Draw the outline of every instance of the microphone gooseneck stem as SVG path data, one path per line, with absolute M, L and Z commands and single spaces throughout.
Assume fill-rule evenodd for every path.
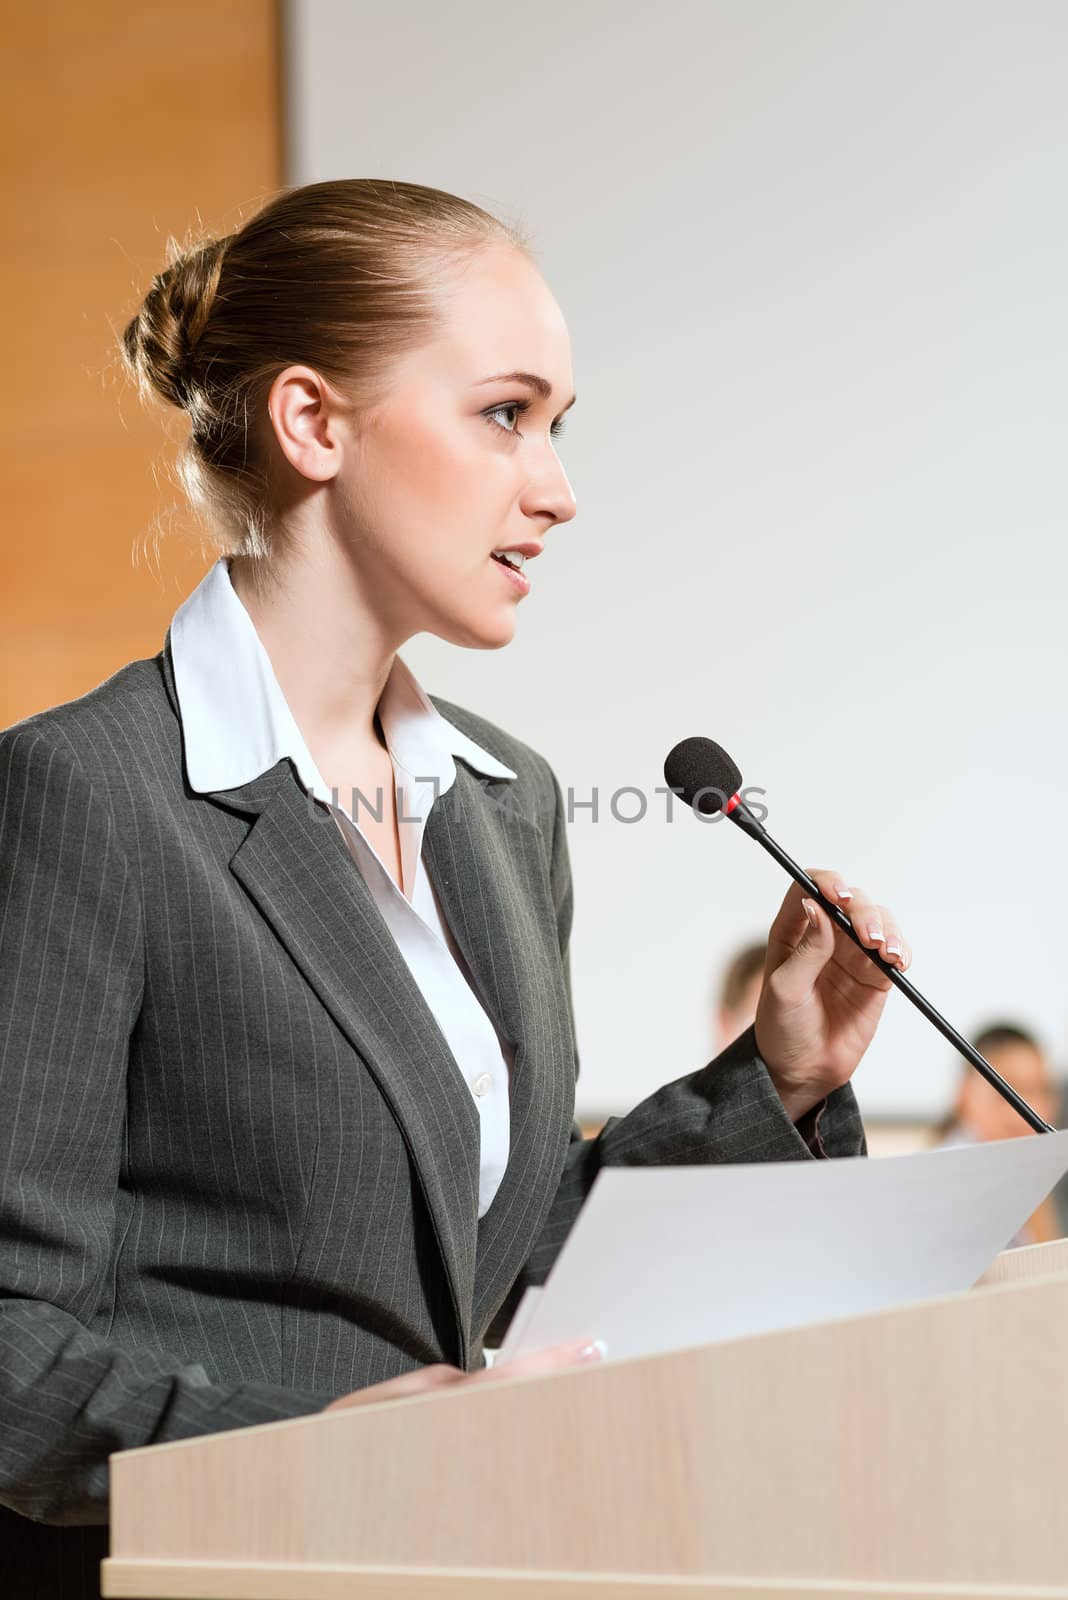
M 997 1091 L 1036 1133 L 1050 1133 L 1055 1131 L 1012 1087 L 974 1047 L 970 1042 L 953 1027 L 898 969 L 885 961 L 876 951 L 863 944 L 849 919 L 841 909 L 825 897 L 816 884 L 769 835 L 763 826 L 739 799 L 724 809 L 731 820 L 759 843 L 810 896 L 820 904 L 840 930 L 845 933 L 911 1002 Z

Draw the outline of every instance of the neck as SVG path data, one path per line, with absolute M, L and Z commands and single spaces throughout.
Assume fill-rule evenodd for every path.
M 228 562 L 231 584 L 252 620 L 293 716 L 311 750 L 383 748 L 375 712 L 401 640 L 393 638 L 359 584 L 358 577 L 329 541 L 322 540 L 309 547 L 277 557 L 258 581 L 249 557 L 231 557 Z

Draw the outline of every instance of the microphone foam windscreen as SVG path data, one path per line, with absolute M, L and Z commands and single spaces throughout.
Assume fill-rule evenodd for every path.
M 666 782 L 689 804 L 704 814 L 714 814 L 741 788 L 742 776 L 740 770 L 722 747 L 708 738 L 694 736 L 683 740 L 671 750 L 665 761 L 664 770 Z

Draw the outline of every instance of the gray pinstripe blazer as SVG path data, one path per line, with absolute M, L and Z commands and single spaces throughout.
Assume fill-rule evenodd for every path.
M 501 1333 L 525 1284 L 543 1282 L 600 1165 L 781 1159 L 861 1152 L 864 1138 L 851 1090 L 840 1090 L 796 1128 L 787 1118 L 749 1032 L 707 1067 L 669 1084 L 587 1142 L 572 1127 L 576 1058 L 567 959 L 572 893 L 559 786 L 545 759 L 495 726 L 440 700 L 439 710 L 519 774 L 512 783 L 485 777 L 458 760 L 456 782 L 435 804 L 424 836 L 429 872 L 491 1016 L 514 1046 L 510 1164 L 490 1211 L 478 1222 L 478 1118 L 467 1087 L 328 810 L 306 796 L 288 758 L 246 786 L 203 797 L 187 787 L 168 638 L 159 656 L 131 663 L 84 697 L 29 718 L 0 734 L 0 1507 L 0 1549 L 22 1548 L 40 1594 L 96 1594 L 95 1562 L 105 1553 L 109 1451 L 310 1413 L 338 1395 L 434 1361 L 479 1365 L 484 1338 Z

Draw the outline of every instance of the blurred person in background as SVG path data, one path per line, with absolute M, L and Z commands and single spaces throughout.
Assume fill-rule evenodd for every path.
M 1001 1021 L 987 1025 L 972 1042 L 993 1067 L 1047 1122 L 1054 1122 L 1058 1112 L 1058 1086 L 1045 1054 L 1033 1033 L 1016 1023 Z M 1020 1116 L 985 1079 L 966 1062 L 962 1064 L 954 1107 L 936 1130 L 938 1146 L 946 1147 L 1019 1137 L 1032 1131 Z M 1010 1247 L 1040 1243 L 1062 1236 L 1054 1195 L 1047 1198 L 1010 1243 Z
M 738 948 L 713 988 L 711 1010 L 713 1047 L 718 1052 L 738 1038 L 753 1022 L 762 985 L 768 943 L 763 939 Z

